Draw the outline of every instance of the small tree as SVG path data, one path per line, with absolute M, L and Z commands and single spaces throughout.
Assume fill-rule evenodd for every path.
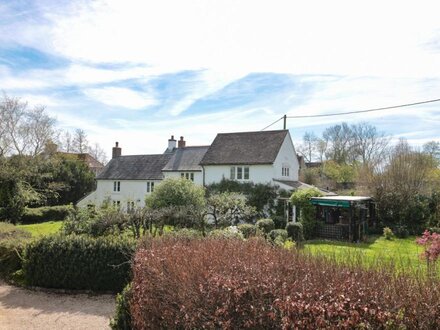
M 300 221 L 303 225 L 303 228 L 305 239 L 311 239 L 313 236 L 315 231 L 318 224 L 316 220 L 316 211 L 314 206 L 310 203 L 310 198 L 322 196 L 322 193 L 316 188 L 311 188 L 307 189 L 303 189 L 295 191 L 292 195 L 290 200 L 292 204 L 299 208 L 300 212 Z
M 205 193 L 204 188 L 196 185 L 189 180 L 180 178 L 167 178 L 160 183 L 155 189 L 153 193 L 146 198 L 146 204 L 153 209 L 157 209 L 175 206 L 176 207 L 186 206 L 198 208 L 205 206 Z
M 215 227 L 220 227 L 235 225 L 241 222 L 249 222 L 255 216 L 256 212 L 255 208 L 247 205 L 247 200 L 245 196 L 241 194 L 225 192 L 224 193 L 216 194 L 209 197 L 207 201 L 208 207 L 208 214 L 213 217 Z

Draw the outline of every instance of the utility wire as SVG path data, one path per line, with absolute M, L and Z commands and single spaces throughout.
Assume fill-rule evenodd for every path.
M 339 113 L 324 114 L 312 115 L 287 116 L 287 118 L 303 118 L 322 117 L 337 116 L 349 114 L 363 113 L 370 112 L 379 111 L 398 108 L 407 107 L 424 104 L 438 102 L 440 101 L 440 99 L 432 99 L 434 100 L 430 100 L 412 103 L 398 105 L 385 107 L 369 109 L 356 111 L 343 112 Z M 274 125 L 272 124 L 267 127 Z M 278 121 L 282 119 L 281 117 Z
M 276 121 L 271 124 L 267 126 L 260 130 L 263 131 L 268 128 L 275 124 L 284 118 L 284 116 L 280 118 L 276 120 Z

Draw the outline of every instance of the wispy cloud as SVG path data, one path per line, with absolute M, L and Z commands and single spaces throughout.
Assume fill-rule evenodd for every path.
M 93 88 L 84 90 L 85 95 L 91 98 L 93 98 L 104 104 L 115 107 L 130 109 L 142 109 L 156 104 L 156 101 L 153 96 L 148 94 L 134 91 L 126 88 L 112 87 L 104 87 L 102 88 Z

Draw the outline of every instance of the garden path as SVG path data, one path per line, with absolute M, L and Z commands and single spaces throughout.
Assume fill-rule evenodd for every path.
M 103 295 L 73 294 L 50 293 L 30 290 L 11 286 L 0 280 L 0 330 L 33 329 L 109 329 L 109 320 L 113 315 L 115 307 L 115 297 L 109 294 Z

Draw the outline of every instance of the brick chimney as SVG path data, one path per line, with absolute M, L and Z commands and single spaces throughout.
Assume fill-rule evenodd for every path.
M 178 142 L 178 148 L 185 148 L 186 142 L 185 140 L 184 142 L 184 138 L 185 137 L 181 136 L 179 141 Z
M 168 146 L 167 150 L 168 152 L 172 152 L 176 147 L 176 140 L 174 139 L 174 135 L 172 135 L 170 139 L 168 141 Z
M 112 148 L 112 159 L 117 157 L 121 156 L 121 147 L 120 149 L 119 144 L 117 141 L 115 144 L 115 147 Z

